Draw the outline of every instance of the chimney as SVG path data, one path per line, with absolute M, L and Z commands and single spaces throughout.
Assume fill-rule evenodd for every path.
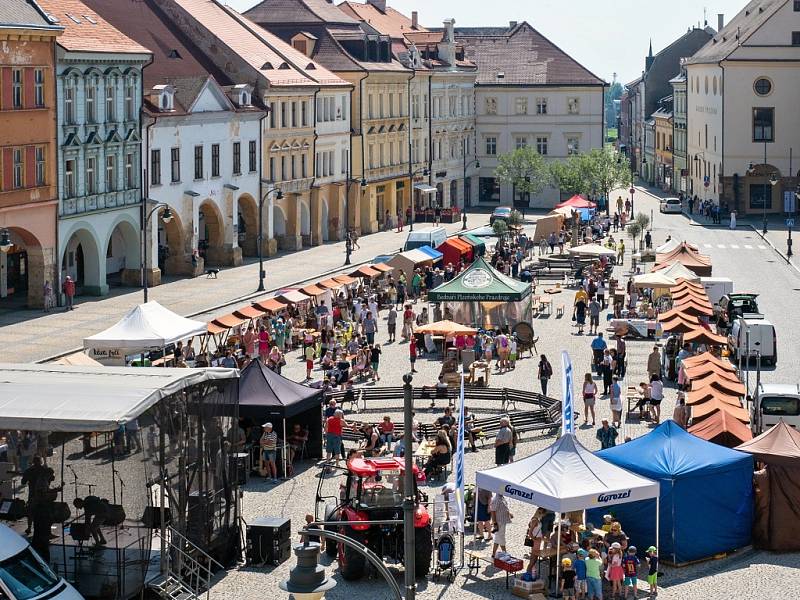
M 455 62 L 455 50 L 454 27 L 455 20 L 451 18 L 443 20 L 443 33 L 441 42 L 438 45 L 438 58 L 444 62 L 453 65 Z
M 720 13 L 718 14 L 717 15 L 717 30 L 718 32 L 722 30 L 724 26 L 724 14 Z
M 411 21 L 412 21 L 411 25 L 412 29 L 418 29 L 418 11 L 412 11 L 411 16 Z
M 385 14 L 386 10 L 386 0 L 368 0 L 368 3 L 373 6 L 378 10 Z
M 516 21 L 510 21 L 509 24 L 509 29 L 512 29 L 517 26 L 518 22 Z

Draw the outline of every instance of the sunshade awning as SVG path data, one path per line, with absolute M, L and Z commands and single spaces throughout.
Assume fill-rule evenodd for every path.
M 421 252 L 427 255 L 431 259 L 436 262 L 442 259 L 443 253 L 427 245 L 423 245 L 418 248 L 417 249 Z
M 212 322 L 218 326 L 226 329 L 230 329 L 238 326 L 245 322 L 247 319 L 238 316 L 234 314 L 229 314 L 220 317 L 214 318 Z
M 386 273 L 393 271 L 395 268 L 385 263 L 373 263 L 368 266 L 373 269 L 377 270 L 381 272 Z
M 715 398 L 711 398 L 704 402 L 696 404 L 692 407 L 691 415 L 693 423 L 697 423 L 719 411 L 725 411 L 731 416 L 746 424 L 750 422 L 748 411 L 740 406 L 731 405 L 723 400 Z
M 326 294 L 326 290 L 322 288 L 312 284 L 299 289 L 304 294 L 314 297 Z
M 701 327 L 688 332 L 684 334 L 683 339 L 684 342 L 700 343 L 711 345 L 717 345 L 722 346 L 727 344 L 727 337 L 715 334 Z
M 344 285 L 350 285 L 354 284 L 358 282 L 358 280 L 348 275 L 338 275 L 332 278 Z
M 84 432 L 113 431 L 123 424 L 136 418 L 160 400 L 190 386 L 207 381 L 234 378 L 238 376 L 236 369 L 216 368 L 201 369 L 144 367 L 101 367 L 24 364 L 0 364 L 0 421 L 4 428 L 37 431 Z
M 640 288 L 668 288 L 675 284 L 675 280 L 661 273 L 645 273 L 647 274 L 638 275 L 633 278 L 633 285 Z
M 298 290 L 284 290 L 277 295 L 277 299 L 281 300 L 288 303 L 300 303 L 310 301 L 310 297 L 304 294 Z
M 369 278 L 373 278 L 378 276 L 382 274 L 381 271 L 371 267 L 372 266 L 363 265 L 351 273 L 350 272 L 350 276 L 355 277 Z
M 437 188 L 424 183 L 414 183 L 414 189 L 424 194 L 433 194 L 437 192 Z
M 187 319 L 167 309 L 154 300 L 131 308 L 121 320 L 104 331 L 84 339 L 84 347 L 88 349 L 115 349 L 137 351 L 154 348 L 161 348 L 197 335 L 204 335 L 208 329 L 206 323 Z
M 415 328 L 415 333 L 438 335 L 473 335 L 477 333 L 476 329 L 459 324 L 449 320 L 442 320 Z
M 598 257 L 603 256 L 616 256 L 616 251 L 598 244 L 585 244 L 577 246 L 568 249 L 569 254 L 575 255 L 592 256 Z
M 258 318 L 262 316 L 266 312 L 257 306 L 252 305 L 250 306 L 245 306 L 235 310 L 233 314 L 238 315 L 244 318 L 249 319 Z
M 281 310 L 285 308 L 288 302 L 283 302 L 277 298 L 272 297 L 258 302 L 257 301 L 256 306 L 262 308 L 266 312 L 276 312 Z
M 333 278 L 331 278 L 326 280 L 318 282 L 316 285 L 323 287 L 327 289 L 336 290 L 341 289 L 346 284 L 340 282 Z
M 706 352 L 702 354 L 685 358 L 682 362 L 687 368 L 708 363 L 712 363 L 727 371 L 734 372 L 736 371 L 736 367 L 729 362 L 723 360 L 715 356 L 710 352 Z

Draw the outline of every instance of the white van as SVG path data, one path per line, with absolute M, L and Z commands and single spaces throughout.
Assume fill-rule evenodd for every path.
M 800 384 L 762 384 L 756 389 L 756 396 L 754 400 L 752 420 L 755 433 L 759 434 L 775 425 L 782 419 L 791 427 L 800 427 Z
M 409 233 L 402 251 L 414 249 L 427 245 L 435 249 L 447 240 L 447 233 L 445 227 L 430 227 L 415 230 Z
M 712 305 L 718 304 L 722 296 L 733 293 L 733 282 L 730 278 L 720 277 L 701 277 L 700 280 Z
M 745 360 L 755 359 L 759 353 L 764 364 L 775 365 L 777 361 L 777 344 L 775 327 L 768 321 L 755 315 L 749 315 L 745 317 L 738 317 L 734 322 L 728 336 L 728 344 L 732 352 L 733 357 L 736 361 L 740 356 Z
M 34 551 L 26 540 L 4 524 L 0 524 L 0 600 L 35 600 L 39 599 L 66 600 L 83 600 L 82 596 L 66 581 L 54 573 L 41 557 Z

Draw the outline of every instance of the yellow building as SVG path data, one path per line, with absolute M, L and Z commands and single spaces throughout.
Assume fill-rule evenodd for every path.
M 409 92 L 414 72 L 406 68 L 392 57 L 391 37 L 379 34 L 325 0 L 265 0 L 245 13 L 248 18 L 282 38 L 353 86 L 350 107 L 350 116 L 352 129 L 349 178 L 345 185 L 349 192 L 345 210 L 348 226 L 364 233 L 372 233 L 385 226 L 387 213 L 393 219 L 399 207 L 407 207 L 409 202 Z
M 655 184 L 666 190 L 671 188 L 674 176 L 673 171 L 673 115 L 671 111 L 666 108 L 661 108 L 652 115 L 655 125 Z

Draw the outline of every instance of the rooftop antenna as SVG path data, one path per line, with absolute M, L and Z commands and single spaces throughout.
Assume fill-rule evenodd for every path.
M 703 25 L 705 28 L 708 24 L 707 19 L 707 7 L 704 7 L 703 10 L 703 16 L 704 14 L 703 21 Z

